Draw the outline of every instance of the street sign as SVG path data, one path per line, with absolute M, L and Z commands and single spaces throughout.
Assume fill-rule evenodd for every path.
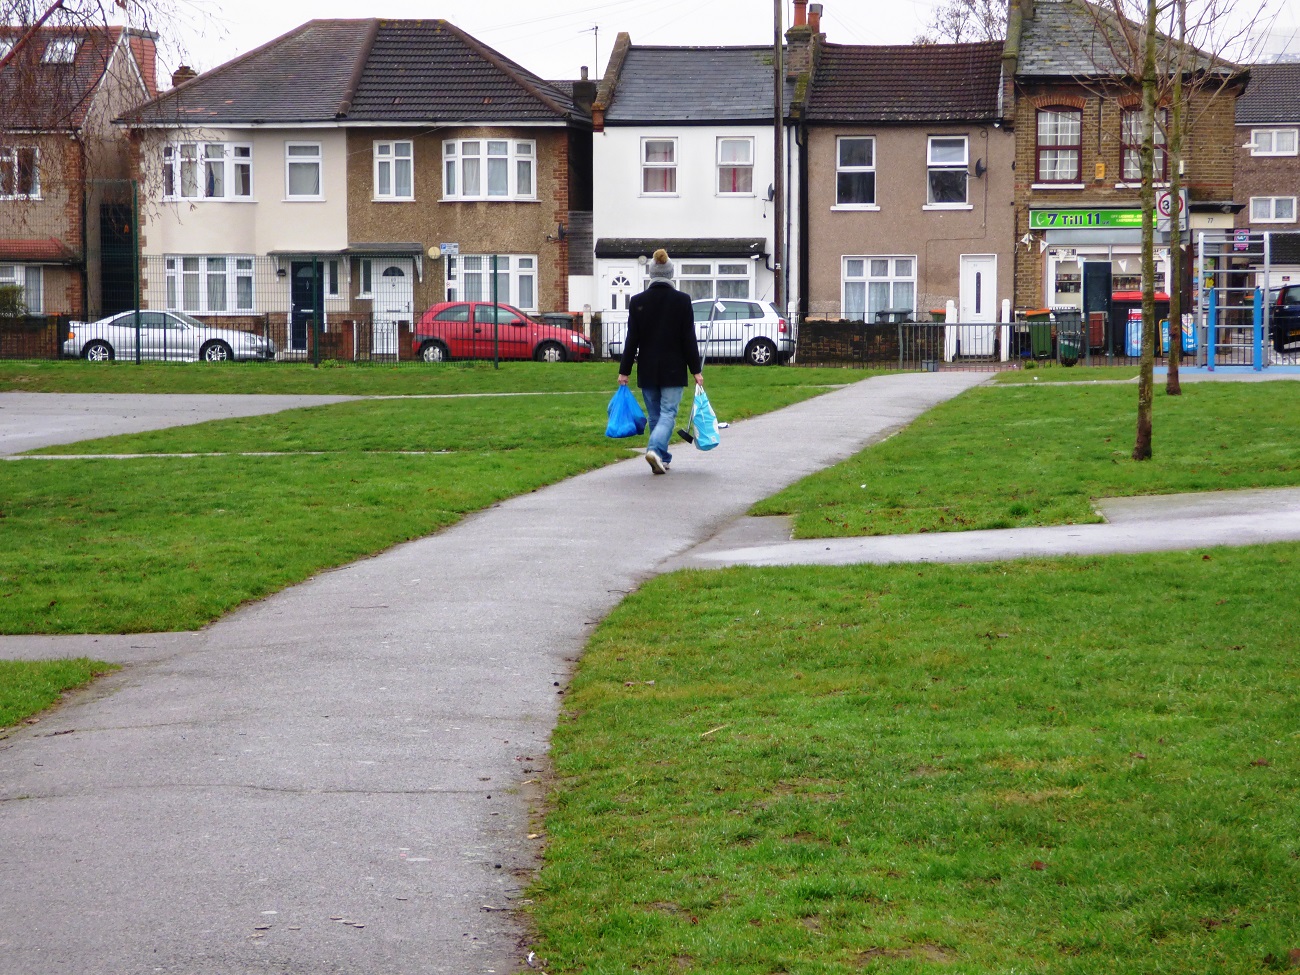
M 459 252 L 459 243 L 440 243 L 439 247 L 440 253 L 443 257 L 450 256 L 458 256 Z
M 1155 206 L 1157 221 L 1157 230 L 1166 233 L 1170 232 L 1173 218 L 1176 212 L 1178 230 L 1185 230 L 1187 225 L 1187 209 L 1186 190 L 1181 190 L 1177 198 L 1167 190 L 1157 190 L 1155 197 Z

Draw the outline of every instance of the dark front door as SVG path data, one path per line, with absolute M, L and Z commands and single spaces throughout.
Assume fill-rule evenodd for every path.
M 1093 313 L 1100 312 L 1109 316 L 1111 305 L 1113 286 L 1113 264 L 1109 261 L 1084 261 L 1083 266 L 1083 313 L 1085 324 L 1089 331 L 1089 345 L 1095 349 L 1107 343 L 1107 337 L 1093 332 Z M 1111 327 L 1105 327 L 1105 334 L 1112 339 L 1116 333 L 1115 328 L 1123 329 L 1122 322 L 1117 327 L 1112 323 Z M 1107 344 L 1107 352 L 1113 352 L 1116 344 Z M 1122 334 L 1118 344 L 1122 345 Z
M 291 314 L 289 334 L 289 347 L 291 351 L 306 352 L 309 346 L 309 336 L 316 328 L 324 309 L 323 276 L 324 265 L 320 262 L 302 261 L 292 261 L 291 266 Z
M 131 206 L 119 204 L 102 204 L 100 208 L 101 300 L 98 315 L 107 317 L 135 307 L 134 255 L 135 247 Z

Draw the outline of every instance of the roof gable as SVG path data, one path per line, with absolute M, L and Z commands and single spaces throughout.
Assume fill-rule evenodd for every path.
M 812 84 L 807 117 L 811 123 L 851 122 L 876 123 L 985 121 L 999 117 L 1002 43 L 996 41 L 965 44 L 888 46 L 823 45 Z
M 627 48 L 612 100 L 604 115 L 606 125 L 645 123 L 771 121 L 774 115 L 773 54 L 772 47 L 673 47 L 648 46 Z M 784 85 L 784 100 L 787 113 L 793 91 L 793 82 Z
M 84 122 L 96 91 L 116 53 L 129 51 L 133 60 L 137 60 L 135 47 L 121 44 L 124 31 L 121 27 L 93 28 L 42 27 L 20 47 L 0 72 L 0 114 L 6 127 L 19 129 L 66 130 L 79 128 Z M 52 61 L 45 56 L 52 43 L 76 45 L 70 62 Z M 0 40 L 16 41 L 28 32 L 25 27 L 0 25 Z M 142 67 L 137 63 L 142 84 L 146 84 Z
M 391 123 L 395 124 L 464 121 L 507 123 L 564 120 L 574 113 L 571 96 L 482 44 L 445 20 L 363 20 L 313 20 L 249 53 L 190 80 L 143 107 L 128 120 L 142 124 Z

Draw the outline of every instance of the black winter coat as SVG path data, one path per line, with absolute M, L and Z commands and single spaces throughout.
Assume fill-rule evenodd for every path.
M 655 281 L 645 290 L 629 299 L 628 329 L 619 369 L 621 375 L 630 375 L 633 362 L 637 363 L 637 383 L 639 387 L 686 387 L 690 375 L 701 372 L 701 360 L 696 338 L 693 310 L 690 297 L 665 281 Z

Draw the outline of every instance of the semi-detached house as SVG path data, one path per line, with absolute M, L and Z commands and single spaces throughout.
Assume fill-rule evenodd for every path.
M 531 312 L 568 309 L 571 255 L 579 272 L 590 258 L 590 125 L 587 109 L 595 84 L 547 82 L 443 20 L 316 20 L 214 70 L 181 83 L 124 120 L 135 136 L 141 173 L 155 200 L 142 244 L 149 307 L 182 310 L 208 321 L 267 330 L 288 356 L 307 354 L 316 333 L 333 354 L 382 357 L 410 354 L 410 326 L 428 306 L 445 300 L 491 298 L 494 260 L 498 300 Z

